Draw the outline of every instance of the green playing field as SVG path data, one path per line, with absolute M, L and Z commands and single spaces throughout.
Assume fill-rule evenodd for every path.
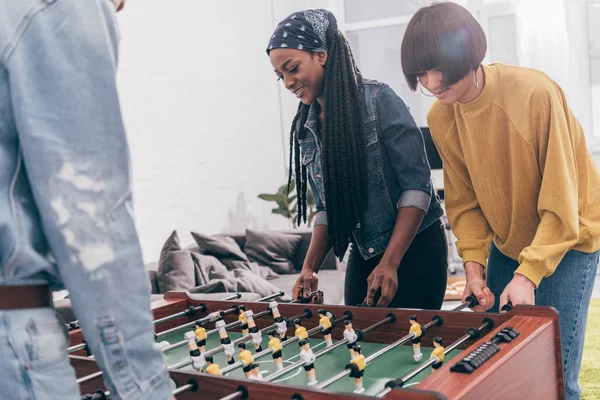
M 386 383 L 390 380 L 399 378 L 411 371 L 427 360 L 430 356 L 432 348 L 422 347 L 423 359 L 419 362 L 414 362 L 412 344 L 408 344 L 396 347 L 372 361 L 366 368 L 363 383 L 367 395 L 374 395 L 384 388 Z M 315 362 L 316 377 L 318 381 L 324 381 L 342 371 L 350 361 L 350 354 L 345 344 L 317 358 Z M 302 367 L 297 367 L 285 375 L 277 378 L 273 382 L 303 386 L 307 383 L 306 373 Z M 299 361 L 299 348 L 297 343 L 293 343 L 283 348 L 283 367 Z M 189 351 L 186 345 L 177 349 L 171 350 L 166 355 L 167 364 L 171 366 L 189 357 Z M 325 390 L 347 392 L 352 392 L 354 388 L 354 379 L 346 377 L 327 387 Z M 266 378 L 276 370 L 270 353 L 254 361 L 261 365 L 262 375 Z M 361 342 L 362 354 L 367 357 L 386 346 L 378 343 Z M 321 335 L 309 338 L 312 351 L 316 353 L 326 347 Z M 433 372 L 430 366 L 412 379 L 405 387 L 413 386 Z M 183 341 L 184 331 L 160 338 L 172 344 Z M 219 336 L 216 334 L 208 337 L 206 351 L 220 346 Z M 228 365 L 224 354 L 220 352 L 212 356 L 215 362 L 219 364 L 222 370 Z M 225 375 L 243 378 L 244 374 L 241 367 Z M 445 356 L 445 363 L 460 352 L 452 351 Z M 268 337 L 263 333 L 263 349 L 267 348 Z M 232 341 L 240 337 L 240 333 L 229 333 Z M 254 354 L 252 342 L 247 342 L 247 348 Z M 190 365 L 181 369 L 185 371 L 194 370 Z M 430 328 L 430 334 L 435 336 L 435 328 Z M 398 332 L 399 340 L 405 332 Z M 235 361 L 239 351 L 236 346 Z M 364 338 L 368 340 L 368 335 Z

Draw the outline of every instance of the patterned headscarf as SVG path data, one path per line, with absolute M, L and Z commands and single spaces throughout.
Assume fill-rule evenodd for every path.
M 337 32 L 337 21 L 334 15 L 329 11 L 322 9 L 312 9 L 294 13 L 284 19 L 277 27 L 269 42 L 267 50 L 268 55 L 272 49 L 279 48 L 291 48 L 315 52 L 326 52 L 328 49 L 328 44 Z

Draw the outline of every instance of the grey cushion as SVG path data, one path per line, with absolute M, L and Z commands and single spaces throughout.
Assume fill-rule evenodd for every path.
M 244 250 L 250 260 L 270 268 L 277 273 L 282 274 L 290 273 L 295 271 L 294 260 L 299 245 L 302 239 L 299 235 L 293 235 L 276 232 L 262 232 L 246 230 L 246 240 Z
M 225 236 L 209 236 L 191 231 L 191 234 L 198 246 L 199 250 L 202 254 L 206 254 L 214 256 L 219 259 L 225 258 L 241 260 L 242 261 L 248 261 L 248 257 L 247 257 L 233 238 Z
M 212 256 L 216 258 L 231 271 L 232 270 L 242 269 L 251 271 L 261 277 L 268 280 L 277 278 L 278 274 L 266 266 L 262 266 L 257 263 L 251 262 L 235 240 L 231 237 L 219 235 L 213 236 L 209 236 L 193 232 L 191 232 L 197 246 L 190 249 L 193 253 L 195 251 L 205 255 Z
M 309 248 L 312 235 L 312 230 L 299 228 L 281 232 L 301 236 L 301 242 L 294 258 L 295 269 L 298 271 L 302 270 L 303 263 Z M 320 270 L 336 270 L 338 267 L 333 251 L 330 251 L 326 257 L 322 265 Z M 232 237 L 238 244 L 242 250 L 245 250 L 246 237 L 245 233 L 228 233 L 227 236 Z
M 195 287 L 195 266 L 189 251 L 185 250 L 181 250 L 178 236 L 175 230 L 167 240 L 164 245 L 161 252 L 157 271 L 159 292 L 164 293 L 168 291 L 179 290 L 186 290 Z

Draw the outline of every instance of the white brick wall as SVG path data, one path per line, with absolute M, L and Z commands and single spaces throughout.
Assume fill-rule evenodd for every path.
M 283 217 L 271 214 L 272 205 L 255 197 L 262 192 L 271 192 L 284 182 L 287 156 L 287 133 L 282 132 L 282 111 L 286 131 L 295 110 L 280 105 L 278 84 L 264 49 L 275 25 L 273 21 L 305 5 L 314 6 L 316 1 L 281 1 L 274 4 L 269 0 L 242 1 L 230 0 L 146 0 L 129 2 L 119 16 L 121 35 L 120 62 L 118 78 L 122 105 L 132 154 L 133 186 L 137 225 L 145 261 L 156 261 L 164 241 L 173 229 L 178 229 L 183 245 L 191 243 L 190 230 L 211 234 L 228 231 L 242 231 L 247 227 L 257 229 L 279 229 L 290 227 Z

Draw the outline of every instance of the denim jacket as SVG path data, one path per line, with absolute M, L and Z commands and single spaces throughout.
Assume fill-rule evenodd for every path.
M 107 0 L 0 0 L 0 286 L 49 283 L 52 289 L 68 289 L 75 312 L 83 329 L 88 344 L 104 372 L 104 377 L 115 399 L 166 399 L 173 396 L 160 350 L 154 342 L 149 286 L 132 214 L 129 154 L 116 88 L 118 36 L 114 6 Z
M 443 212 L 439 198 L 434 194 L 430 168 L 426 155 L 423 137 L 404 102 L 388 85 L 372 80 L 364 80 L 360 88 L 364 104 L 364 125 L 366 152 L 368 199 L 367 206 L 362 221 L 353 228 L 353 238 L 364 260 L 385 252 L 395 225 L 399 208 L 411 206 L 426 211 L 419 233 L 442 216 Z M 297 129 L 301 152 L 301 163 L 307 167 L 309 182 L 312 189 L 317 210 L 315 225 L 327 225 L 325 192 L 321 164 L 321 145 L 317 135 L 318 119 L 316 108 L 312 105 L 303 129 Z

